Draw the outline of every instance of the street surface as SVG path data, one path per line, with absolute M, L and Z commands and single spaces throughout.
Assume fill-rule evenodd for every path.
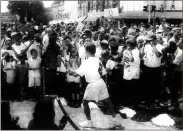
M 23 128 L 27 128 L 29 122 L 32 118 L 32 114 L 36 103 L 31 101 L 24 101 L 20 102 L 11 102 L 10 106 L 11 108 L 11 114 L 14 118 L 14 116 L 18 116 L 19 117 L 19 121 L 18 124 Z M 119 121 L 125 128 L 126 129 L 159 129 L 172 130 L 176 130 L 176 128 L 174 127 L 162 127 L 154 125 L 151 121 L 145 122 L 140 122 L 134 121 L 130 119 L 122 119 L 122 117 L 118 114 L 117 116 Z M 102 128 L 106 128 L 110 126 L 110 121 L 112 117 L 108 115 L 105 115 L 96 109 L 95 109 L 93 110 L 92 111 L 92 119 L 94 122 L 94 126 Z M 78 125 L 78 123 L 85 121 L 86 119 L 83 112 L 83 108 L 72 108 L 65 106 L 64 107 L 65 109 L 73 121 Z M 56 106 L 56 113 L 55 122 L 58 126 L 59 122 L 59 120 L 62 118 L 63 114 L 59 107 L 60 106 Z M 73 129 L 71 125 L 68 122 L 65 128 L 64 128 L 65 130 L 72 129 Z

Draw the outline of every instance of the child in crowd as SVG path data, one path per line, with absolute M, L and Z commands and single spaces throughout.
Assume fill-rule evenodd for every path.
M 40 95 L 41 77 L 40 67 L 41 63 L 41 58 L 38 57 L 38 51 L 36 49 L 32 49 L 30 52 L 31 54 L 31 58 L 29 58 L 27 64 L 28 64 L 29 74 L 29 85 L 31 98 L 32 96 L 34 99 L 35 95 L 37 100 L 38 99 Z M 36 94 L 35 92 L 36 90 Z
M 16 72 L 15 74 L 16 61 L 14 57 L 13 59 L 13 55 L 12 57 L 7 51 L 4 55 L 3 60 L 2 58 L 3 63 L 3 67 L 1 68 L 4 68 L 4 71 L 6 75 L 6 82 L 8 87 L 6 87 L 6 91 L 10 92 L 13 91 L 12 89 L 15 79 Z
M 70 106 L 76 107 L 76 108 L 80 106 L 81 105 L 81 101 L 80 97 L 81 99 L 80 93 L 80 89 L 82 85 L 81 84 L 81 80 L 79 75 L 70 73 L 68 71 L 67 75 L 68 89 L 68 95 L 70 103 Z M 79 65 L 80 65 L 78 53 L 76 49 L 74 47 L 71 52 L 69 63 L 69 66 L 70 68 L 75 70 L 78 69 Z
M 65 91 L 66 91 L 65 87 L 66 85 L 65 81 L 66 83 L 66 74 L 67 70 L 66 65 L 65 63 L 69 61 L 69 57 L 67 57 L 66 53 L 66 49 L 65 51 L 64 49 L 60 51 L 60 55 L 58 55 L 58 61 L 57 74 L 58 88 L 59 86 L 58 91 L 58 95 L 62 97 L 63 97 L 67 94 L 66 93 Z

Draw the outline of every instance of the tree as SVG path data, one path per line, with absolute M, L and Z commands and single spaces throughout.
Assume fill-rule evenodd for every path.
M 20 22 L 25 20 L 24 19 L 27 15 L 27 21 L 30 22 L 32 18 L 35 20 L 36 20 L 37 16 L 39 16 L 41 14 L 45 14 L 45 10 L 44 5 L 42 1 L 9 1 L 8 5 L 7 9 L 8 8 L 11 14 L 18 14 L 20 17 Z

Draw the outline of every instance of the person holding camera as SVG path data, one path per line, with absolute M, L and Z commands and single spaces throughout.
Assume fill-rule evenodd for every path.
M 123 76 L 124 84 L 125 91 L 126 91 L 124 95 L 125 95 L 127 99 L 126 98 L 127 102 L 129 98 L 130 101 L 132 105 L 132 106 L 136 106 L 137 102 L 137 96 L 139 88 L 138 85 L 139 87 L 140 70 L 140 64 L 139 49 L 137 48 L 137 44 L 135 39 L 128 39 L 126 42 L 127 46 L 126 50 L 123 52 L 123 56 L 122 63 L 124 66 Z
M 143 64 L 142 79 L 142 83 L 141 83 L 144 89 L 147 93 L 145 100 L 148 100 L 147 105 L 147 106 L 151 106 L 160 96 L 160 92 L 161 76 L 161 67 L 162 53 L 162 49 L 165 47 L 157 43 L 156 35 L 154 33 L 150 32 L 145 36 L 145 38 L 146 42 L 143 45 L 141 53 L 141 57 L 143 58 L 144 66 Z

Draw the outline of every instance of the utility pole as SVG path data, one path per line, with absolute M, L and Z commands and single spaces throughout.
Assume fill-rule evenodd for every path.
M 152 8 L 153 12 L 154 10 L 153 23 L 153 31 L 155 34 L 156 30 L 156 26 L 155 15 L 156 9 L 155 0 L 154 1 L 154 6 Z
M 149 12 L 148 17 L 148 21 L 150 24 L 151 16 L 151 1 L 149 1 L 149 6 L 148 10 Z
M 105 1 L 106 0 L 101 0 L 100 3 L 101 1 L 100 6 L 100 11 L 104 11 Z

